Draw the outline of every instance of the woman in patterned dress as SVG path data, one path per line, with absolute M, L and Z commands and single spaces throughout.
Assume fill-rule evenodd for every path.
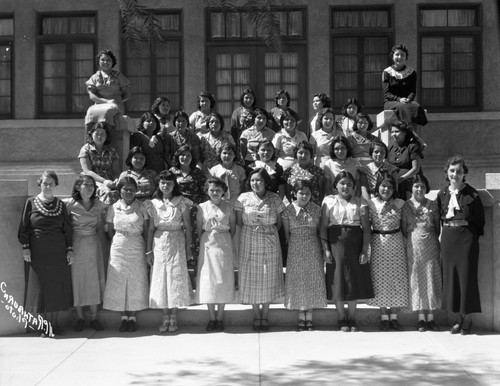
M 257 148 L 259 143 L 264 140 L 273 140 L 275 133 L 273 130 L 266 126 L 268 119 L 268 114 L 265 110 L 255 109 L 254 112 L 254 120 L 252 126 L 243 131 L 240 136 L 240 143 L 239 143 L 241 155 L 245 162 L 245 167 L 252 163 L 257 159 Z
M 158 184 L 158 175 L 154 170 L 146 168 L 147 160 L 145 152 L 141 147 L 135 146 L 130 150 L 126 160 L 126 164 L 130 169 L 121 173 L 119 179 L 122 179 L 126 177 L 131 177 L 136 180 L 138 187 L 136 198 L 142 201 L 152 198 Z
M 210 176 L 209 170 L 219 163 L 219 158 L 217 153 L 219 149 L 224 142 L 230 143 L 234 146 L 235 145 L 234 140 L 230 134 L 224 131 L 224 118 L 218 113 L 213 112 L 207 118 L 207 125 L 209 132 L 200 136 L 200 145 L 204 160 L 202 169 L 206 177 Z
M 287 206 L 282 215 L 284 232 L 288 246 L 288 256 L 285 286 L 285 308 L 292 310 L 299 310 L 297 330 L 302 331 L 306 330 L 313 331 L 314 327 L 312 320 L 313 308 L 327 307 L 324 274 L 324 263 L 322 249 L 319 236 L 319 228 L 322 208 L 310 201 L 311 197 L 311 188 L 308 180 L 297 180 L 294 185 L 294 202 Z
M 163 308 L 163 315 L 162 322 L 159 328 L 160 333 L 177 331 L 177 308 L 190 306 L 191 300 L 191 290 L 187 266 L 187 260 L 193 258 L 190 251 L 191 239 L 191 223 L 189 211 L 193 204 L 190 200 L 182 196 L 175 175 L 167 170 L 159 175 L 159 186 L 155 194 L 155 198 L 149 202 L 148 208 L 151 218 L 148 235 L 146 256 L 149 264 L 152 265 L 151 276 L 151 286 L 149 296 L 149 308 Z
M 190 208 L 190 216 L 192 225 L 196 223 L 196 213 L 197 209 L 196 205 L 206 200 L 206 196 L 203 189 L 206 179 L 202 171 L 197 167 L 193 156 L 192 149 L 189 145 L 183 145 L 174 153 L 173 166 L 169 171 L 175 175 L 177 184 L 182 195 L 188 199 L 192 204 Z M 199 254 L 199 239 L 197 233 L 196 227 L 191 227 L 192 232 L 191 239 L 191 252 L 193 257 L 189 262 L 190 268 L 194 268 Z
M 370 305 L 380 307 L 381 313 L 380 331 L 386 331 L 390 329 L 399 331 L 404 330 L 397 319 L 397 308 L 408 307 L 408 271 L 405 245 L 401 230 L 401 211 L 404 204 L 403 200 L 396 198 L 396 181 L 389 175 L 383 178 L 377 183 L 375 196 L 369 203 L 370 221 L 372 225 L 371 250 L 371 260 L 372 278 L 375 297 L 366 303 Z
M 44 171 L 36 183 L 40 188 L 40 193 L 36 196 L 28 198 L 24 207 L 18 231 L 18 240 L 22 244 L 24 261 L 30 264 L 39 280 L 41 290 L 40 303 L 37 311 L 44 314 L 44 318 L 49 324 L 36 326 L 42 331 L 42 336 L 49 336 L 61 334 L 62 330 L 58 324 L 58 312 L 68 310 L 73 304 L 71 276 L 70 265 L 74 262 L 73 245 L 73 230 L 70 217 L 67 212 L 65 204 L 55 196 L 53 190 L 58 184 L 58 177 L 54 171 Z
M 438 331 L 438 327 L 434 320 L 434 310 L 439 309 L 441 305 L 442 289 L 441 269 L 440 265 L 439 252 L 440 217 L 436 203 L 426 198 L 425 195 L 430 189 L 427 179 L 423 176 L 418 175 L 413 178 L 412 187 L 413 196 L 404 205 L 402 211 L 402 231 L 406 241 L 406 249 L 408 261 L 411 310 L 418 311 L 417 331 L 423 332 L 427 330 Z M 426 320 L 425 311 L 428 311 Z
M 121 322 L 119 332 L 133 332 L 137 331 L 136 318 L 136 312 L 148 308 L 148 284 L 145 248 L 149 223 L 149 216 L 143 203 L 135 198 L 138 188 L 136 181 L 131 177 L 126 177 L 119 181 L 117 188 L 121 196 L 120 200 L 108 208 L 106 219 L 109 235 L 112 239 L 106 286 L 104 296 L 103 308 L 121 312 Z
M 320 206 L 325 193 L 325 186 L 326 180 L 324 171 L 312 163 L 314 152 L 310 143 L 306 141 L 303 141 L 298 143 L 294 151 L 294 157 L 298 162 L 288 169 L 285 170 L 283 174 L 283 179 L 287 182 L 286 197 L 291 203 L 291 192 L 296 181 L 300 179 L 305 180 L 309 180 L 311 184 L 311 192 L 312 194 L 311 201 Z
M 96 192 L 97 188 L 94 180 L 91 176 L 79 175 L 73 184 L 72 198 L 66 200 L 66 205 L 68 212 L 71 217 L 74 231 L 73 233 L 74 261 L 71 267 L 74 304 L 78 318 L 75 327 L 75 331 L 82 331 L 85 323 L 84 319 L 83 306 L 90 306 L 90 327 L 97 331 L 104 330 L 97 318 L 97 306 L 102 303 L 105 285 L 103 251 L 99 237 L 99 233 L 103 227 L 105 220 L 105 208 L 103 203 L 96 198 Z
M 368 262 L 368 252 L 371 234 L 369 216 L 367 205 L 362 199 L 354 196 L 355 182 L 353 175 L 346 171 L 341 171 L 334 180 L 334 185 L 338 194 L 325 197 L 322 206 L 321 237 L 325 252 L 326 268 L 327 298 L 334 300 L 339 314 L 338 319 L 338 328 L 344 332 L 358 332 L 359 328 L 355 318 L 357 301 L 361 299 L 368 299 L 373 297 L 373 288 L 370 275 L 370 266 Z M 345 302 L 348 306 L 348 315 L 346 314 Z
M 438 194 L 437 201 L 442 226 L 441 243 L 441 255 L 443 278 L 443 292 L 442 309 L 456 314 L 456 320 L 449 331 L 454 334 L 466 335 L 471 333 L 472 322 L 471 313 L 481 312 L 481 305 L 478 280 L 479 236 L 484 235 L 485 217 L 482 201 L 477 191 L 465 182 L 465 175 L 469 172 L 463 158 L 459 156 L 453 156 L 448 159 L 445 167 L 446 179 L 450 185 L 441 189 Z
M 283 279 L 281 251 L 278 234 L 278 230 L 282 224 L 281 214 L 285 208 L 283 202 L 277 194 L 269 191 L 270 179 L 266 169 L 253 169 L 249 176 L 251 192 L 242 193 L 237 200 L 235 205 L 237 224 L 242 227 L 239 247 L 240 263 L 240 287 L 241 302 L 245 304 L 251 304 L 253 308 L 253 329 L 257 331 L 269 331 L 268 315 L 270 302 L 277 298 L 283 296 Z
M 174 141 L 174 149 L 177 153 L 179 148 L 186 145 L 190 146 L 191 150 L 191 155 L 193 159 L 193 166 L 201 166 L 202 156 L 199 137 L 191 131 L 190 131 L 188 127 L 189 123 L 188 117 L 186 113 L 182 111 L 178 111 L 174 117 L 174 123 L 176 130 L 170 134 Z M 175 159 L 175 153 L 174 156 Z
M 374 140 L 370 146 L 369 153 L 373 161 L 365 165 L 362 165 L 359 169 L 360 173 L 364 175 L 366 179 L 366 183 L 361 186 L 362 197 L 367 201 L 369 201 L 374 197 L 377 184 L 383 176 L 388 174 L 392 176 L 397 184 L 398 178 L 398 168 L 395 166 L 385 161 L 388 153 L 388 148 L 384 143 L 378 140 Z
M 226 184 L 220 179 L 210 177 L 206 183 L 206 189 L 210 199 L 199 205 L 198 210 L 197 222 L 198 234 L 200 234 L 200 256 L 196 290 L 196 303 L 206 303 L 208 308 L 210 320 L 206 327 L 206 331 L 224 331 L 223 317 L 225 304 L 234 300 L 234 283 L 233 250 L 232 238 L 236 229 L 236 219 L 233 207 L 229 202 L 223 200 L 224 192 L 228 189 Z M 217 313 L 215 309 L 217 304 Z
M 98 186 L 97 195 L 104 204 L 109 205 L 115 203 L 119 198 L 119 193 L 116 189 L 114 180 L 119 173 L 118 160 L 118 154 L 116 150 L 108 145 L 111 143 L 111 136 L 109 127 L 105 122 L 100 122 L 94 124 L 88 133 L 87 142 L 81 149 L 78 157 L 84 174 L 88 175 L 94 178 Z

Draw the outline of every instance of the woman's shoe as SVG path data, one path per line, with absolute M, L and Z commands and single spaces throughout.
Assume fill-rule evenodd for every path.
M 389 321 L 389 328 L 396 331 L 404 331 L 404 329 L 402 325 L 401 325 L 397 319 L 393 319 Z
M 205 329 L 207 332 L 211 332 L 217 329 L 217 321 L 213 320 L 210 320 L 207 325 Z
M 78 319 L 75 325 L 74 330 L 75 332 L 79 332 L 83 331 L 85 323 L 84 319 Z
M 349 321 L 349 324 L 351 332 L 359 332 L 359 327 L 355 319 L 353 318 L 352 317 Z
M 162 322 L 160 326 L 159 327 L 159 333 L 164 333 L 169 331 L 169 325 L 170 319 L 167 315 L 166 317 L 164 316 L 162 320 Z
M 169 328 L 168 331 L 171 332 L 175 332 L 179 329 L 178 328 L 176 317 L 171 317 L 170 320 L 169 324 Z
M 381 320 L 379 327 L 379 330 L 384 332 L 389 331 L 389 320 Z
M 137 325 L 135 320 L 133 320 L 129 319 L 127 323 L 127 332 L 136 332 L 137 330 Z
M 261 327 L 260 329 L 261 323 L 261 319 L 254 319 L 253 322 L 253 330 L 256 331 L 260 331 Z
M 462 323 L 461 323 L 457 321 L 456 320 L 450 329 L 450 333 L 453 334 L 459 334 L 462 329 Z
M 269 331 L 270 326 L 269 325 L 268 319 L 261 319 L 260 324 L 260 330 L 263 331 Z
M 436 332 L 441 330 L 434 320 L 432 320 L 427 322 L 427 329 L 428 331 L 432 331 Z
M 314 331 L 315 329 L 315 328 L 312 321 L 311 320 L 307 320 L 305 326 L 306 326 L 306 330 L 310 331 Z
M 461 335 L 469 335 L 471 332 L 472 324 L 472 320 L 467 320 L 469 321 L 465 321 L 462 325 L 460 332 Z
M 338 321 L 338 326 L 340 331 L 345 332 L 350 332 L 351 330 L 349 326 L 349 322 L 348 322 L 347 318 L 343 318 Z
M 119 332 L 125 332 L 127 331 L 127 327 L 128 319 L 122 319 L 119 327 Z
M 417 331 L 421 332 L 425 332 L 427 329 L 427 324 L 425 320 L 419 320 L 417 324 Z
M 216 323 L 216 330 L 220 332 L 224 331 L 225 328 L 223 320 L 217 320 Z
M 297 327 L 297 331 L 305 331 L 306 329 L 306 324 L 305 320 L 299 320 L 298 323 Z
M 103 331 L 104 329 L 104 328 L 101 324 L 97 319 L 94 319 L 89 322 L 90 327 L 96 331 Z

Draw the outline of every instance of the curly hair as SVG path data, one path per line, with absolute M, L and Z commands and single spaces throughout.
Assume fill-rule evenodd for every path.
M 59 180 L 57 175 L 55 171 L 47 170 L 43 172 L 42 172 L 41 176 L 37 179 L 37 185 L 40 187 L 44 178 L 51 178 L 54 180 L 55 186 L 58 186 L 59 184 Z
M 391 61 L 392 60 L 394 53 L 398 50 L 400 50 L 404 52 L 406 56 L 406 59 L 408 59 L 409 55 L 409 51 L 407 47 L 405 45 L 401 44 L 396 44 L 398 45 L 394 45 L 391 49 L 390 54 Z
M 158 115 L 160 114 L 159 107 L 163 102 L 167 101 L 169 104 L 170 106 L 171 102 L 168 98 L 164 97 L 159 97 L 155 99 L 151 107 L 151 112 L 154 114 Z
M 444 168 L 446 181 L 450 181 L 449 180 L 447 173 L 450 166 L 460 164 L 462 167 L 464 174 L 463 182 L 465 182 L 465 177 L 468 173 L 468 168 L 463 157 L 459 155 L 456 155 L 449 157 Z
M 253 97 L 253 102 L 251 106 L 253 108 L 255 107 L 256 103 L 256 96 L 254 91 L 251 88 L 247 88 L 243 90 L 240 96 L 240 102 L 241 106 L 245 106 L 246 107 L 243 101 L 246 94 L 251 94 Z
M 92 137 L 93 133 L 98 129 L 102 129 L 104 130 L 106 134 L 106 138 L 104 142 L 105 146 L 110 144 L 111 142 L 111 130 L 109 126 L 110 125 L 105 122 L 95 122 L 88 132 L 87 139 L 87 143 L 94 145 L 95 145 L 94 141 Z
M 323 108 L 331 108 L 332 106 L 332 100 L 326 93 L 322 93 L 322 92 L 314 95 L 313 98 L 314 100 L 314 97 L 318 97 L 322 103 L 323 104 Z
M 179 156 L 183 153 L 187 151 L 191 154 L 191 158 L 192 158 L 190 165 L 191 169 L 192 168 L 196 167 L 196 160 L 194 160 L 194 159 L 191 146 L 190 146 L 186 144 L 181 146 L 180 146 L 175 152 L 173 156 L 172 165 L 172 166 L 176 168 L 180 168 Z
M 201 91 L 197 98 L 197 109 L 200 110 L 201 108 L 200 104 L 201 98 L 206 98 L 209 100 L 210 104 L 210 109 L 213 109 L 215 106 L 216 102 L 215 98 L 212 94 L 207 91 Z
M 152 119 L 155 122 L 156 126 L 154 131 L 152 135 L 156 135 L 160 130 L 161 128 L 160 123 L 156 116 L 155 117 L 154 113 L 149 112 L 145 112 L 140 118 L 137 129 L 139 130 L 137 131 L 144 131 L 143 123 L 148 120 Z
M 379 189 L 382 184 L 382 183 L 386 182 L 390 183 L 393 189 L 393 192 L 391 198 L 394 198 L 393 199 L 398 197 L 397 186 L 396 182 L 393 176 L 389 174 L 385 173 L 384 174 L 377 182 L 375 188 L 374 196 L 381 198 L 380 197 Z
M 342 107 L 342 114 L 348 118 L 347 109 L 350 105 L 355 105 L 357 108 L 357 113 L 361 112 L 362 108 L 362 106 L 357 99 L 358 98 L 351 97 L 353 98 L 348 98 Z
M 312 160 L 314 156 L 314 149 L 310 143 L 306 141 L 303 140 L 297 144 L 293 151 L 294 157 L 294 159 L 297 159 L 297 154 L 299 150 L 305 150 L 309 152 Z
M 336 143 L 341 143 L 346 147 L 347 155 L 346 153 L 346 158 L 348 158 L 352 157 L 352 146 L 348 139 L 346 137 L 339 135 L 338 135 L 333 138 L 331 145 L 330 143 L 330 155 L 333 160 L 337 159 L 334 148 Z
M 277 91 L 274 100 L 275 98 L 275 103 L 276 107 L 279 107 L 278 99 L 279 99 L 281 95 L 283 95 L 285 96 L 287 101 L 286 103 L 286 107 L 289 107 L 291 99 L 290 95 L 286 90 L 282 89 L 278 91 Z
M 112 61 L 112 69 L 117 64 L 117 60 L 116 57 L 111 50 L 102 50 L 96 55 L 95 60 L 98 68 L 100 67 L 99 63 L 101 56 L 105 55 L 110 57 Z

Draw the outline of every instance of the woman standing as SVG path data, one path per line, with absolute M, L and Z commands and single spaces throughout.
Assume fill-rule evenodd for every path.
M 251 192 L 242 193 L 236 201 L 236 222 L 241 228 L 239 253 L 240 261 L 240 287 L 241 302 L 245 304 L 251 304 L 253 308 L 253 329 L 257 331 L 269 331 L 268 315 L 270 302 L 277 298 L 283 296 L 283 279 L 281 251 L 278 234 L 278 229 L 282 226 L 281 214 L 285 208 L 282 200 L 277 194 L 269 191 L 270 181 L 269 175 L 265 169 L 255 169 L 250 172 L 249 177 Z
M 307 141 L 307 136 L 302 132 L 297 130 L 297 123 L 295 119 L 292 115 L 283 115 L 280 122 L 282 128 L 281 131 L 276 134 L 272 140 L 278 157 L 278 162 L 283 168 L 285 170 L 289 168 L 297 162 L 294 156 L 294 151 L 298 144 L 303 141 Z
M 471 313 L 481 312 L 481 307 L 478 284 L 479 237 L 483 235 L 485 222 L 484 210 L 481 200 L 477 191 L 465 182 L 465 176 L 469 172 L 464 160 L 459 156 L 452 156 L 447 162 L 445 167 L 446 179 L 450 184 L 438 192 L 437 203 L 443 227 L 441 237 L 441 255 L 443 274 L 443 292 L 442 309 L 452 312 L 457 313 L 457 319 L 449 331 L 453 334 L 466 335 L 470 333 L 472 324 Z
M 324 168 L 325 163 L 331 158 L 330 152 L 331 150 L 331 143 L 335 137 L 343 135 L 342 131 L 335 121 L 335 115 L 332 109 L 328 108 L 318 116 L 319 129 L 311 134 L 309 141 L 313 147 L 315 154 L 314 161 L 314 165 Z
M 106 219 L 108 227 L 108 233 L 112 241 L 106 286 L 104 296 L 103 308 L 121 312 L 121 322 L 119 332 L 133 332 L 137 331 L 136 318 L 136 312 L 148 308 L 148 284 L 145 248 L 149 223 L 149 216 L 143 203 L 135 198 L 138 188 L 136 181 L 131 177 L 126 177 L 119 181 L 117 189 L 120 193 L 120 200 L 108 208 Z
M 102 303 L 105 285 L 105 279 L 102 247 L 98 235 L 104 224 L 105 218 L 105 205 L 96 198 L 97 187 L 94 180 L 91 176 L 79 175 L 73 186 L 72 197 L 66 201 L 67 210 L 71 217 L 74 231 L 73 235 L 74 261 L 71 266 L 74 302 L 78 319 L 75 326 L 75 331 L 82 331 L 85 323 L 84 319 L 83 306 L 90 306 L 90 327 L 97 331 L 102 331 L 103 327 L 97 319 L 97 306 Z
M 240 136 L 240 151 L 245 162 L 245 167 L 257 160 L 257 148 L 260 142 L 264 140 L 272 141 L 275 135 L 275 132 L 266 126 L 268 119 L 268 114 L 264 110 L 258 109 L 254 110 L 255 115 L 253 125 L 249 128 L 243 131 Z
M 37 275 L 41 286 L 41 312 L 53 328 L 48 327 L 41 333 L 45 336 L 49 336 L 61 334 L 62 330 L 58 324 L 58 312 L 67 310 L 73 306 L 73 300 L 70 265 L 74 262 L 73 245 L 73 230 L 70 217 L 64 203 L 54 196 L 54 190 L 58 183 L 58 175 L 52 171 L 44 171 L 36 183 L 40 188 L 40 193 L 36 196 L 28 198 L 24 207 L 18 232 L 18 240 L 22 244 L 24 261 L 29 262 Z

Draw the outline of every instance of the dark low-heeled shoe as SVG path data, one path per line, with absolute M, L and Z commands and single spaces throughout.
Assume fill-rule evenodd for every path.
M 460 322 L 456 321 L 452 326 L 450 329 L 450 333 L 453 334 L 458 334 L 462 330 L 462 326 Z
M 253 330 L 256 331 L 260 331 L 261 321 L 260 319 L 254 319 L 253 322 Z
M 214 320 L 210 320 L 207 325 L 205 329 L 208 333 L 209 332 L 213 331 L 217 329 L 217 322 Z
M 223 320 L 217 320 L 216 323 L 216 330 L 221 332 L 225 330 L 225 328 Z
M 268 319 L 261 319 L 260 328 L 261 331 L 269 331 L 270 326 L 269 325 Z
M 463 323 L 461 328 L 460 330 L 460 334 L 463 335 L 469 335 L 471 333 L 472 325 L 472 321 L 468 322 L 470 323 Z
M 82 319 L 78 319 L 75 325 L 74 330 L 75 332 L 79 332 L 83 331 L 85 323 L 86 322 Z

